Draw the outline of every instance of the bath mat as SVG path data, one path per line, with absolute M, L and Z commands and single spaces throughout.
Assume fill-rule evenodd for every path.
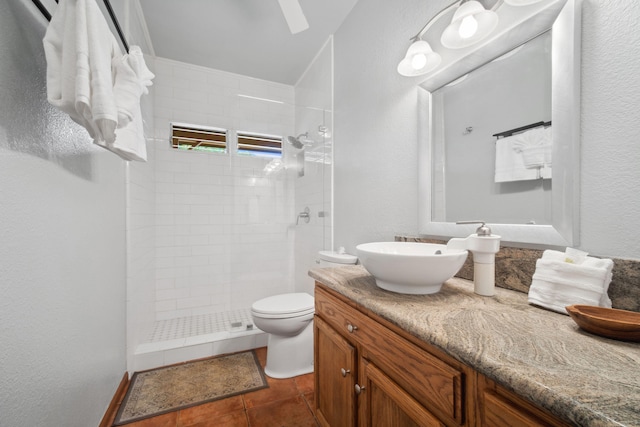
M 113 425 L 117 426 L 185 408 L 268 387 L 265 376 L 254 351 L 249 351 L 199 360 L 182 364 L 134 373 L 124 399 L 118 411 Z

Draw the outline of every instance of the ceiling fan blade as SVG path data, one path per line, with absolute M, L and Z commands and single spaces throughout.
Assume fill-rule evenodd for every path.
M 309 28 L 309 24 L 308 23 L 298 0 L 278 0 L 282 11 L 285 18 L 292 34 L 296 34 Z

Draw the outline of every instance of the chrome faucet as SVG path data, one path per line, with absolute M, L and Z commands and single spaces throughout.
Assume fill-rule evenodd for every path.
M 310 219 L 310 211 L 309 207 L 305 207 L 305 209 L 301 212 L 298 215 L 296 221 L 296 225 L 299 225 L 299 221 L 301 217 L 305 222 L 305 223 L 309 223 Z

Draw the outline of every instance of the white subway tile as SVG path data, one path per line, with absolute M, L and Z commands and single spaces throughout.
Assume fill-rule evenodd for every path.
M 171 299 L 167 300 L 160 300 L 156 302 L 156 306 L 155 307 L 156 311 L 167 311 L 176 310 L 177 307 L 175 299 Z
M 175 286 L 175 279 L 171 278 L 173 279 L 156 279 L 155 282 L 156 289 L 160 290 L 173 289 Z
M 203 307 L 209 305 L 210 298 L 203 296 L 193 297 L 183 298 L 177 299 L 177 309 L 189 309 L 197 307 Z
M 293 185 L 287 190 L 278 179 L 263 179 L 261 170 L 270 159 L 178 151 L 169 148 L 169 120 L 224 127 L 229 129 L 282 134 L 293 128 L 295 112 L 293 107 L 294 91 L 293 87 L 159 58 L 156 62 L 158 73 L 155 106 L 155 134 L 159 141 L 152 144 L 156 176 L 147 178 L 151 186 L 132 191 L 139 200 L 151 200 L 129 213 L 136 216 L 130 225 L 156 231 L 155 241 L 143 233 L 139 242 L 150 241 L 149 246 L 157 249 L 156 286 L 158 293 L 177 289 L 188 291 L 190 297 L 211 299 L 207 304 L 188 298 L 160 299 L 168 295 L 161 293 L 157 299 L 163 303 L 156 308 L 156 318 L 168 318 L 230 308 L 231 298 L 235 304 L 243 304 L 261 293 L 287 282 L 289 237 L 287 227 L 296 213 L 292 200 L 295 194 Z M 238 97 L 237 92 L 287 102 L 281 105 Z M 241 340 L 227 345 L 221 344 L 218 348 L 237 348 L 249 345 Z M 245 266 L 244 258 L 247 254 L 256 260 L 251 266 Z M 257 295 L 235 295 L 240 288 Z M 215 300 L 210 298 L 209 292 L 218 296 Z M 255 338 L 248 343 L 254 346 Z M 149 199 L 150 192 L 156 200 Z
M 158 301 L 171 300 L 175 303 L 176 300 L 184 299 L 189 297 L 189 290 L 182 288 L 178 288 L 174 289 L 165 289 L 156 291 L 156 296 Z M 188 308 L 183 306 L 182 307 L 178 306 L 178 309 L 184 308 Z M 175 307 L 171 309 L 175 309 Z
M 165 320 L 191 316 L 192 313 L 190 309 L 181 309 L 183 310 L 178 310 L 159 312 L 156 313 L 156 319 L 159 320 Z

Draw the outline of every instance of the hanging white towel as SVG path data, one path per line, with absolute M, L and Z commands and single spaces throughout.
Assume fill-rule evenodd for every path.
M 496 183 L 513 181 L 530 180 L 534 180 L 539 178 L 539 174 L 537 169 L 530 169 L 525 166 L 522 154 L 514 149 L 514 144 L 520 143 L 521 134 L 500 138 L 496 142 L 495 177 L 494 179 Z
M 47 29 L 43 42 L 47 64 L 47 96 L 50 103 L 70 115 L 73 120 L 85 127 L 94 140 L 113 142 L 118 121 L 118 112 L 113 92 L 113 61 L 122 56 L 119 47 L 102 14 L 94 0 L 66 0 L 60 2 Z
M 584 304 L 611 308 L 611 301 L 608 296 L 608 288 L 612 278 L 613 261 L 609 259 L 600 259 L 588 256 L 580 265 L 566 262 L 566 254 L 558 251 L 546 250 L 543 255 L 536 263 L 536 268 L 528 294 L 528 301 L 533 304 L 566 314 L 565 306 L 575 304 Z
M 152 79 L 156 76 L 147 68 L 143 54 L 139 46 L 131 46 L 128 54 L 124 55 L 120 60 L 115 60 L 115 71 L 114 94 L 119 112 L 118 127 L 125 127 L 133 118 L 140 105 L 140 99 L 142 95 L 148 93 L 148 87 L 152 85 Z
M 140 47 L 131 45 L 129 53 L 120 60 L 115 61 L 115 78 L 114 93 L 118 107 L 119 115 L 118 129 L 114 132 L 116 137 L 113 142 L 101 141 L 96 141 L 97 144 L 115 153 L 126 160 L 146 161 L 147 156 L 140 102 L 140 98 L 143 93 L 148 93 L 148 87 L 152 85 L 153 74 L 147 67 Z
M 105 141 L 96 141 L 96 144 L 116 154 L 125 160 L 146 161 L 147 159 L 146 142 L 143 131 L 143 123 L 139 103 L 137 108 L 133 115 L 133 120 L 128 123 L 126 127 L 115 129 L 115 141 L 109 144 Z

